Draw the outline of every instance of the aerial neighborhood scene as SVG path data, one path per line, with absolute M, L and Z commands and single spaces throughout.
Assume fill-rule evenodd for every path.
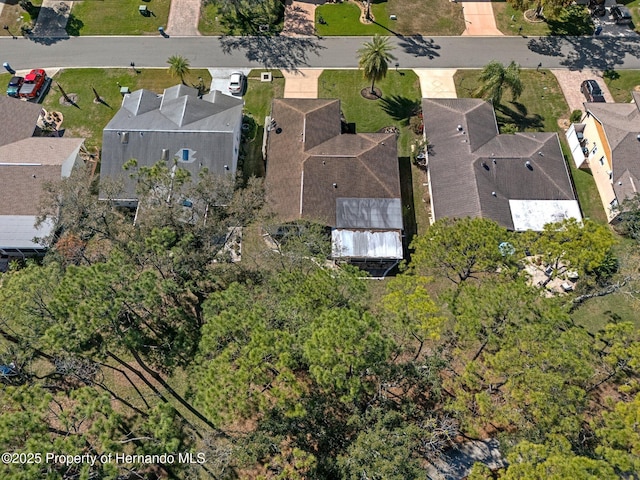
M 640 0 L 0 0 L 0 85 L 7 90 L 0 99 L 0 480 L 270 480 L 640 480 Z

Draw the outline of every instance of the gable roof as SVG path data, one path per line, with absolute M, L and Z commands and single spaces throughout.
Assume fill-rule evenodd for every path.
M 275 99 L 272 104 L 272 118 L 276 123 L 269 133 L 266 180 L 268 202 L 280 220 L 285 222 L 303 218 L 334 227 L 338 224 L 337 211 L 346 199 L 369 199 L 375 202 L 381 199 L 400 199 L 400 186 L 395 133 L 342 134 L 339 100 L 321 99 Z M 401 218 L 393 224 L 401 224 Z
M 634 103 L 592 103 L 588 102 L 584 104 L 588 115 L 592 115 L 601 123 L 611 150 L 612 174 L 613 187 L 617 198 L 621 201 L 626 198 L 634 195 L 640 191 L 640 93 L 634 91 L 632 94 Z
M 505 135 L 499 134 L 494 111 L 490 104 L 480 99 L 423 99 L 423 112 L 425 124 L 425 131 L 429 144 L 428 160 L 434 219 L 445 217 L 457 218 L 470 217 L 490 218 L 509 229 L 515 229 L 511 200 L 531 201 L 538 200 L 569 200 L 577 203 L 556 133 L 520 133 Z M 557 212 L 550 210 L 539 214 L 548 217 L 550 222 L 556 220 Z M 528 204 L 529 208 L 547 208 L 549 204 L 536 202 Z
M 183 149 L 189 150 L 188 161 L 179 165 L 191 173 L 192 179 L 196 179 L 200 169 L 207 168 L 210 172 L 223 174 L 234 173 L 237 161 L 239 136 L 242 119 L 243 100 L 215 91 L 199 99 L 196 89 L 182 85 L 177 85 L 165 90 L 162 96 L 148 90 L 138 90 L 125 96 L 121 108 L 103 130 L 103 140 L 101 176 L 123 180 L 124 187 L 120 200 L 133 200 L 137 198 L 135 182 L 123 172 L 123 165 L 131 159 L 136 159 L 139 166 L 150 166 L 163 159 L 170 160 L 176 157 L 182 159 Z
M 0 96 L 0 125 L 3 125 L 0 129 L 0 146 L 9 144 L 32 136 L 35 130 L 37 121 L 42 110 L 41 106 L 37 104 L 22 101 L 18 99 L 6 96 Z

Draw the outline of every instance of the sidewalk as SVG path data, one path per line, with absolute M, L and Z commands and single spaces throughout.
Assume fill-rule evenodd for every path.
M 198 30 L 198 25 L 200 16 L 201 0 L 172 0 L 167 25 L 165 29 L 166 33 L 171 36 L 197 36 L 201 34 Z
M 461 2 L 465 21 L 465 30 L 462 35 L 469 36 L 503 36 L 503 33 L 498 30 L 496 24 L 491 1 L 482 0 L 474 2 Z

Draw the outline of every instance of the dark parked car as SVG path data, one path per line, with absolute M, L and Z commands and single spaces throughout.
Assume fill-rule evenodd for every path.
M 7 95 L 13 97 L 18 98 L 18 92 L 24 81 L 24 78 L 19 76 L 13 76 L 8 84 L 7 91 Z
M 599 86 L 595 80 L 584 80 L 581 85 L 581 91 L 585 97 L 588 102 L 605 102 L 603 94 Z
M 617 24 L 628 24 L 632 23 L 632 17 L 631 13 L 629 9 L 623 5 L 616 5 L 610 8 L 610 12 L 613 18 Z

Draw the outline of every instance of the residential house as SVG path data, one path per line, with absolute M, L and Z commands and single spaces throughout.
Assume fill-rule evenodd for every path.
M 151 166 L 160 161 L 166 161 L 170 166 L 174 164 L 190 172 L 192 179 L 197 179 L 200 171 L 205 168 L 212 173 L 235 174 L 237 167 L 241 133 L 243 100 L 215 90 L 200 98 L 196 89 L 183 85 L 177 85 L 165 90 L 162 95 L 143 89 L 125 95 L 120 109 L 104 129 L 102 150 L 101 179 L 109 178 L 121 181 L 123 185 L 122 192 L 114 200 L 125 206 L 135 206 L 137 202 L 136 183 L 122 167 L 131 159 L 137 160 L 138 166 Z M 102 190 L 99 197 L 104 198 Z
M 560 221 L 571 217 L 581 220 L 581 213 L 556 133 L 530 133 L 500 134 L 492 104 L 480 99 L 461 98 L 457 99 L 422 99 L 425 137 L 428 142 L 427 159 L 432 222 L 444 217 L 456 218 L 471 217 L 489 218 L 512 231 L 542 230 L 545 224 Z
M 584 103 L 586 113 L 580 123 L 571 125 L 566 134 L 576 167 L 581 168 L 590 168 L 601 198 L 601 201 L 610 222 L 619 214 L 618 205 L 625 199 L 634 196 L 640 188 L 640 93 L 632 92 L 634 103 Z
M 304 219 L 325 225 L 331 229 L 333 258 L 357 263 L 366 268 L 375 264 L 377 268 L 393 264 L 403 258 L 403 226 L 398 159 L 395 133 L 344 133 L 345 124 L 342 119 L 339 100 L 325 99 L 275 99 L 272 104 L 271 120 L 268 134 L 266 176 L 267 201 L 281 223 Z
M 43 254 L 47 248 L 34 239 L 50 236 L 54 225 L 45 222 L 37 228 L 34 226 L 37 216 L 45 182 L 59 180 L 70 175 L 73 167 L 80 158 L 80 151 L 85 139 L 79 138 L 64 138 L 45 136 L 38 125 L 42 121 L 43 111 L 40 105 L 22 101 L 8 97 L 0 97 L 0 123 L 3 127 L 0 131 L 0 178 L 2 185 L 0 192 L 0 255 L 5 259 L 0 264 L 0 269 L 6 269 L 6 257 L 22 257 Z

